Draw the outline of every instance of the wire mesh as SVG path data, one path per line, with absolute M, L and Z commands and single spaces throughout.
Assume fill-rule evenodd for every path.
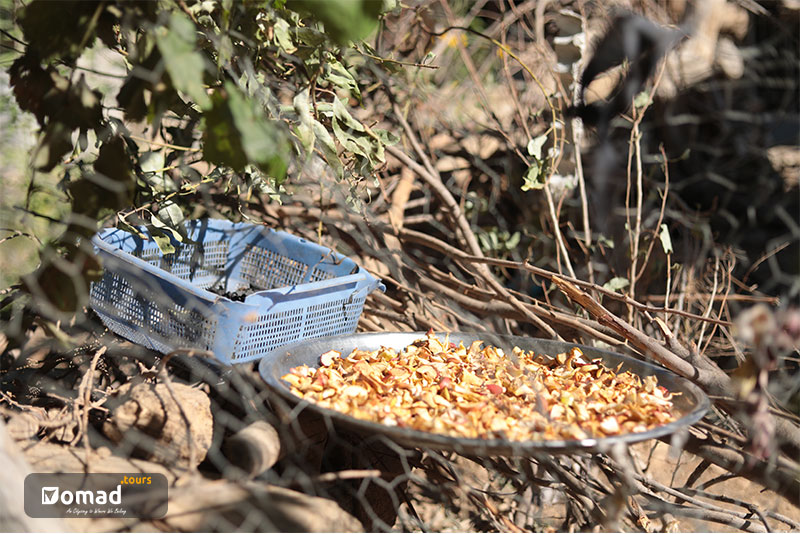
M 669 54 L 626 112 L 609 123 L 606 137 L 570 116 L 578 73 L 613 20 L 611 10 L 595 2 L 425 2 L 386 15 L 374 43 L 374 54 L 419 66 L 430 51 L 437 69 L 412 68 L 388 81 L 385 71 L 361 65 L 361 88 L 376 84 L 354 115 L 366 123 L 402 133 L 403 143 L 386 147 L 387 161 L 372 175 L 342 183 L 318 154 L 293 164 L 282 192 L 230 187 L 203 160 L 186 160 L 198 177 L 180 196 L 187 214 L 251 222 L 286 231 L 337 251 L 385 282 L 388 290 L 366 296 L 358 332 L 450 331 L 554 338 L 613 350 L 684 373 L 710 395 L 713 410 L 687 430 L 656 440 L 600 451 L 525 455 L 459 454 L 425 446 L 400 445 L 383 434 L 359 432 L 302 404 L 294 405 L 267 387 L 254 363 L 226 366 L 197 346 L 159 354 L 108 332 L 85 299 L 86 249 L 69 258 L 40 248 L 80 216 L 59 214 L 51 179 L 4 155 L 2 246 L 5 291 L 0 292 L 0 413 L 13 445 L 0 447 L 0 456 L 18 448 L 31 472 L 163 472 L 170 483 L 169 512 L 162 519 L 69 519 L 43 528 L 84 530 L 241 531 L 793 531 L 800 530 L 798 341 L 800 337 L 800 214 L 798 186 L 798 81 L 797 10 L 790 2 L 696 2 L 699 15 L 720 22 L 713 36 L 693 34 Z M 0 78 L 0 111 L 13 128 L 1 133 L 5 152 L 31 149 L 33 124 L 12 107 L 7 78 Z M 126 132 L 152 155 L 169 146 L 193 147 L 200 139 L 184 139 L 188 122 L 166 116 L 159 132 Z M 625 2 L 627 8 L 659 24 L 681 24 L 683 2 Z M 48 298 L 48 282 L 71 288 L 62 297 L 78 301 L 78 314 L 62 314 Z M 253 256 L 247 268 L 256 281 L 271 258 Z M 98 53 L 86 68 L 113 71 L 119 66 Z M 20 280 L 38 261 L 52 276 Z M 87 81 L 116 89 L 114 79 L 86 72 Z M 267 328 L 291 329 L 293 316 L 279 316 Z M 321 304 L 311 321 L 322 329 L 328 310 Z M 600 79 L 587 94 L 607 96 Z M 143 212 L 136 208 L 119 212 L 132 220 Z

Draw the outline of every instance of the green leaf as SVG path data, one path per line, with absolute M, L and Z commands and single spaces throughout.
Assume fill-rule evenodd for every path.
M 150 234 L 163 254 L 166 255 L 175 253 L 176 250 L 172 242 L 180 242 L 184 241 L 183 235 L 173 227 L 165 223 L 155 215 L 151 215 L 151 223 L 146 225 Z
M 622 289 L 630 285 L 629 279 L 622 277 L 614 277 L 603 285 L 603 288 L 613 291 L 618 292 Z
M 532 139 L 528 142 L 527 149 L 528 154 L 533 157 L 540 161 L 542 160 L 542 151 L 543 147 L 547 140 L 547 136 L 548 135 L 544 134 L 539 136 Z
M 249 160 L 267 174 L 280 181 L 285 177 L 287 165 L 283 157 L 289 153 L 289 146 L 283 133 L 279 128 L 279 122 L 268 120 L 253 100 L 244 96 L 232 82 L 226 82 L 225 87 L 229 94 L 229 103 L 234 122 L 241 135 L 243 149 Z
M 315 144 L 316 136 L 311 125 L 304 123 L 300 123 L 295 128 L 295 133 L 303 148 L 304 152 L 308 158 L 312 155 Z
M 383 0 L 383 7 L 384 11 L 388 12 L 393 11 L 399 11 L 402 7 L 400 0 Z
M 662 224 L 660 228 L 659 237 L 665 254 L 672 254 L 673 250 L 670 234 L 668 228 L 666 224 Z
M 377 134 L 370 135 L 364 126 L 352 116 L 342 102 L 335 98 L 333 102 L 333 109 L 332 128 L 337 139 L 347 150 L 364 158 L 373 166 L 385 161 L 383 144 Z
M 319 146 L 327 163 L 331 166 L 337 178 L 344 179 L 344 169 L 342 164 L 333 138 L 328 131 L 320 122 L 313 120 L 312 124 L 312 128 L 315 134 L 316 140 L 319 141 Z
M 650 99 L 650 95 L 649 91 L 645 90 L 636 95 L 633 102 L 635 108 L 641 108 L 645 106 L 649 103 Z
M 196 50 L 196 37 L 197 29 L 193 22 L 178 11 L 171 13 L 168 28 L 161 28 L 157 36 L 157 44 L 174 87 L 189 96 L 201 109 L 207 109 L 212 105 L 203 85 L 203 77 L 205 70 L 205 63 L 204 56 Z
M 314 148 L 316 137 L 312 123 L 313 119 L 309 99 L 309 89 L 307 88 L 297 93 L 293 100 L 293 107 L 298 116 L 300 123 L 296 128 L 296 134 L 302 145 L 307 157 L 310 157 Z
M 313 49 L 317 48 L 327 41 L 326 35 L 323 33 L 313 28 L 303 27 L 297 27 L 295 30 L 295 34 L 299 42 Z
M 333 59 L 328 62 L 330 70 L 326 77 L 329 81 L 338 87 L 346 89 L 361 103 L 362 97 L 361 92 L 355 79 L 353 76 L 338 60 Z
M 364 126 L 352 116 L 342 102 L 337 98 L 333 98 L 333 107 L 334 117 L 340 121 L 345 126 L 359 132 L 365 132 Z
M 292 40 L 290 34 L 290 28 L 288 22 L 283 19 L 277 19 L 274 24 L 273 29 L 275 41 L 279 48 L 288 54 L 294 53 L 297 49 Z
M 379 163 L 384 161 L 384 152 L 382 142 L 365 133 L 355 132 L 351 130 L 344 130 L 338 121 L 334 117 L 332 124 L 334 134 L 341 144 L 349 151 L 363 158 L 365 164 L 368 163 L 374 166 Z M 360 170 L 361 174 L 369 174 L 368 166 Z
M 241 172 L 248 163 L 241 141 L 241 135 L 234 124 L 233 117 L 228 105 L 228 101 L 222 93 L 218 91 L 211 96 L 212 107 L 204 113 L 205 121 L 205 130 L 203 136 L 203 150 L 204 158 L 214 163 L 227 166 Z
M 221 35 L 217 47 L 217 66 L 221 71 L 224 66 L 229 64 L 234 54 L 234 46 L 231 38 L 227 35 Z
M 306 16 L 310 16 L 324 24 L 326 32 L 338 44 L 343 45 L 349 42 L 365 38 L 376 28 L 378 19 L 383 9 L 383 2 L 372 0 L 287 0 L 286 7 Z
M 610 249 L 614 249 L 615 245 L 615 244 L 612 238 L 606 237 L 605 235 L 601 234 L 598 238 L 598 243 Z
M 237 171 L 243 171 L 247 164 L 251 163 L 275 179 L 280 183 L 285 177 L 287 165 L 285 159 L 290 149 L 287 139 L 278 122 L 267 119 L 254 100 L 246 97 L 233 82 L 227 81 L 224 86 L 224 91 L 217 91 L 212 96 L 212 107 L 205 113 L 206 127 L 204 135 L 204 155 L 209 161 L 230 167 Z
M 163 203 L 158 211 L 158 217 L 168 225 L 173 228 L 177 228 L 184 220 L 184 215 L 180 207 L 174 201 L 168 201 Z
M 477 235 L 480 247 L 483 251 L 487 252 L 491 251 L 491 244 L 489 239 L 489 235 L 486 233 L 481 233 Z
M 544 183 L 542 173 L 542 167 L 538 160 L 535 160 L 527 170 L 523 177 L 523 184 L 521 187 L 522 191 L 539 190 L 544 188 Z
M 397 144 L 400 140 L 400 137 L 396 134 L 392 132 L 386 130 L 380 129 L 374 129 L 373 132 L 380 140 L 383 144 L 389 146 Z
M 95 16 L 96 10 L 102 12 L 104 6 L 100 2 L 35 0 L 28 4 L 19 20 L 20 25 L 31 50 L 35 51 L 42 60 L 77 58 L 85 47 L 93 45 L 97 27 Z
M 131 205 L 136 185 L 129 158 L 125 149 L 125 143 L 121 137 L 115 137 L 101 145 L 98 157 L 94 164 L 94 173 L 86 172 L 77 180 L 68 184 L 68 190 L 72 199 L 73 212 L 95 219 L 107 211 L 117 211 Z
M 168 235 L 156 229 L 148 227 L 150 230 L 151 236 L 156 243 L 163 255 L 174 254 L 176 250 L 171 241 Z
M 374 151 L 372 157 L 370 157 L 370 162 L 374 165 L 376 165 L 376 161 L 380 163 L 385 163 L 385 157 L 384 144 L 379 140 L 372 137 L 365 139 L 369 144 Z
M 48 172 L 61 162 L 64 156 L 70 152 L 73 148 L 71 137 L 72 130 L 60 122 L 55 122 L 51 121 L 46 128 L 41 141 L 35 152 L 35 157 L 33 164 L 36 169 Z
M 332 120 L 332 127 L 334 135 L 339 142 L 343 145 L 346 150 L 359 154 L 366 157 L 366 153 L 356 144 L 353 136 L 350 132 L 343 129 L 339 121 L 335 117 Z
M 515 232 L 506 240 L 505 247 L 509 250 L 513 250 L 520 244 L 521 236 L 520 232 Z
M 127 232 L 133 235 L 135 235 L 143 239 L 147 239 L 146 235 L 140 231 L 138 227 L 128 224 L 119 218 L 116 227 Z

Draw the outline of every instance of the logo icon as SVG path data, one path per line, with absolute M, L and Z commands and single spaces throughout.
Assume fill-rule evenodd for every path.
M 54 504 L 58 501 L 59 491 L 59 487 L 42 486 L 41 503 L 44 505 L 50 505 Z

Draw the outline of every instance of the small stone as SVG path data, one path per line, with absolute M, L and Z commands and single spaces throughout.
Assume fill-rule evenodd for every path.
M 129 383 L 120 387 L 117 395 L 110 404 L 111 416 L 103 427 L 104 434 L 115 444 L 126 442 L 128 446 L 133 446 L 135 455 L 146 459 L 168 463 L 178 460 L 189 461 L 193 446 L 195 466 L 205 458 L 212 441 L 213 423 L 209 397 L 202 390 L 174 382 L 171 387 L 181 407 L 175 402 L 166 384 L 139 383 L 134 385 Z M 190 421 L 188 434 L 184 416 Z M 187 438 L 191 434 L 191 445 Z

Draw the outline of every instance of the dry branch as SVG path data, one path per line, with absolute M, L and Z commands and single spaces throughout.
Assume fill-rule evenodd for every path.
M 563 293 L 574 302 L 584 308 L 602 324 L 609 326 L 643 352 L 654 359 L 665 367 L 682 376 L 691 379 L 711 394 L 730 394 L 730 378 L 720 369 L 707 359 L 695 354 L 687 353 L 685 359 L 679 357 L 673 352 L 669 350 L 657 340 L 645 334 L 610 312 L 588 294 L 580 290 L 573 284 L 559 277 L 553 277 L 552 280 Z
M 572 300 L 592 314 L 600 323 L 611 327 L 643 352 L 668 369 L 695 382 L 709 394 L 724 397 L 735 397 L 730 377 L 712 361 L 695 351 L 691 351 L 682 345 L 670 331 L 665 322 L 657 318 L 655 323 L 661 328 L 666 340 L 666 345 L 647 335 L 611 313 L 589 295 L 583 292 L 574 285 L 558 277 L 552 277 L 553 282 Z M 791 457 L 795 457 L 800 449 L 800 426 L 785 418 L 774 418 L 775 435 L 781 450 Z M 741 419 L 745 415 L 736 409 L 731 415 Z
M 478 242 L 471 228 L 469 223 L 463 215 L 459 206 L 455 199 L 443 183 L 438 175 L 433 174 L 425 168 L 412 159 L 401 150 L 393 146 L 387 146 L 386 151 L 416 172 L 434 192 L 437 196 L 444 204 L 455 222 L 472 254 L 479 256 L 483 255 Z
M 797 497 L 800 493 L 800 471 L 795 468 L 776 466 L 772 466 L 763 460 L 759 460 L 742 450 L 728 445 L 723 442 L 713 438 L 709 433 L 702 432 L 692 429 L 689 434 L 687 440 L 683 445 L 684 449 L 730 472 L 757 483 L 776 492 L 792 502 L 797 502 Z

